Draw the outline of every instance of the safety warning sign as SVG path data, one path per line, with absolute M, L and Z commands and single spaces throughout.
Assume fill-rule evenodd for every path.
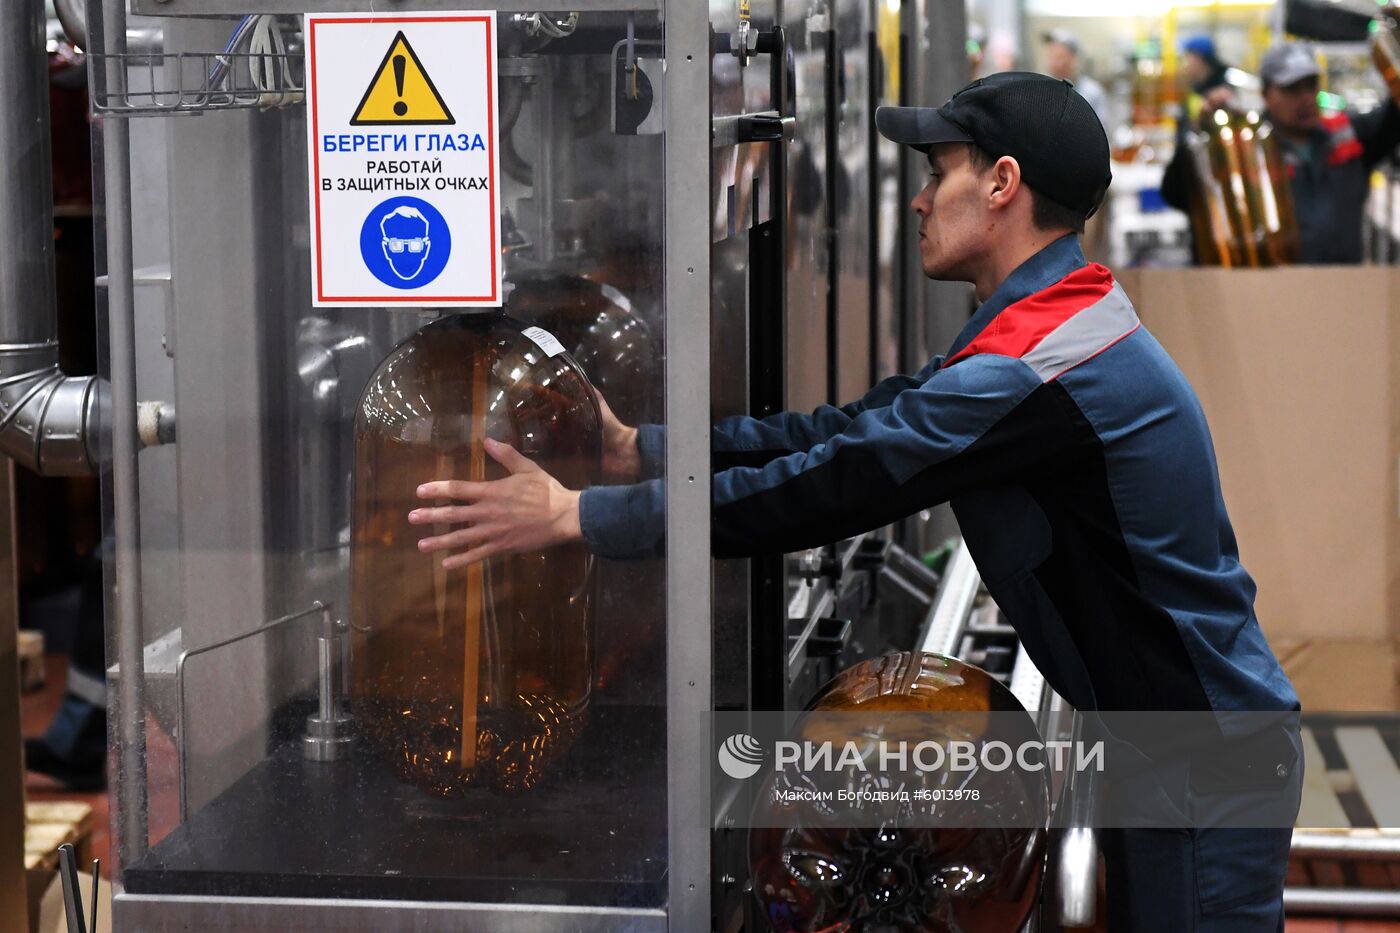
M 313 301 L 315 305 L 497 306 L 501 305 L 495 16 L 493 12 L 455 12 L 436 14 L 315 14 L 306 16 L 309 161 Z

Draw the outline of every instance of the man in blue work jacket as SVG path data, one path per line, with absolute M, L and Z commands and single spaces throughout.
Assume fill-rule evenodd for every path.
M 914 375 L 889 378 L 846 407 L 722 421 L 714 427 L 713 548 L 716 557 L 782 553 L 844 539 L 949 500 L 987 587 L 1052 686 L 1079 710 L 1296 711 L 1298 699 L 1261 633 L 1253 608 L 1255 586 L 1240 563 L 1201 406 L 1181 372 L 1140 321 L 1107 268 L 1085 262 L 1076 236 L 1103 198 L 1110 180 L 1108 141 L 1092 109 L 1066 81 L 1012 72 L 975 81 L 940 108 L 882 108 L 876 119 L 884 136 L 928 154 L 931 178 L 914 200 L 923 270 L 930 278 L 972 282 L 982 305 L 949 349 Z M 511 475 L 495 482 L 432 481 L 418 488 L 423 499 L 456 499 L 466 504 L 416 509 L 409 522 L 461 526 L 419 542 L 424 551 L 454 551 L 442 563 L 451 568 L 496 555 L 582 540 L 603 557 L 657 555 L 665 543 L 662 487 L 662 429 L 622 426 L 603 406 L 609 471 L 641 482 L 569 491 L 511 447 L 488 440 L 488 451 Z M 1104 832 L 1111 928 L 1116 932 L 1274 933 L 1283 929 L 1281 894 L 1291 830 L 1277 829 L 1117 829 Z M 1295 794 L 1302 766 L 1290 736 L 1262 775 L 1244 775 L 1246 785 Z

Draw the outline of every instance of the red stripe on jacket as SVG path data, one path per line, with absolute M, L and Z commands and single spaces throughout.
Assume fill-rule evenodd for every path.
M 1328 163 L 1334 166 L 1343 164 L 1352 160 L 1360 158 L 1364 153 L 1363 147 L 1361 143 L 1353 139 L 1335 146 L 1328 154 Z
M 1346 112 L 1340 112 L 1324 113 L 1320 115 L 1320 124 L 1330 133 L 1335 133 L 1345 129 L 1351 124 Z
M 1019 358 L 1032 350 L 1049 334 L 1071 317 L 1101 300 L 1113 289 L 1114 281 L 1111 271 L 1103 265 L 1091 263 L 1072 272 L 1060 281 L 1005 308 L 965 348 L 944 362 L 946 367 L 976 354 L 992 354 Z
M 1353 126 L 1346 112 L 1322 115 L 1320 123 L 1330 136 L 1330 146 L 1327 158 L 1328 164 L 1336 166 L 1364 156 L 1364 148 L 1355 136 Z M 1339 140 L 1338 137 L 1350 137 Z

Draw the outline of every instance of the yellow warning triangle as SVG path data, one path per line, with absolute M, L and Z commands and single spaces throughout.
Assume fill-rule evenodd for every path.
M 456 122 L 404 34 L 401 30 L 393 40 L 350 121 L 350 125 L 426 124 L 448 125 Z

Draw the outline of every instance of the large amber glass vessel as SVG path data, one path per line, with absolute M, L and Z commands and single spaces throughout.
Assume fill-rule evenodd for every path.
M 896 817 L 883 824 L 855 827 L 832 821 L 824 804 L 775 805 L 772 785 L 785 779 L 780 771 L 760 794 L 756 806 L 784 810 L 756 815 L 748 840 L 754 891 L 770 923 L 780 933 L 877 930 L 892 933 L 1002 933 L 1021 929 L 1029 916 L 1040 886 L 1049 810 L 1048 789 L 1043 779 L 983 771 L 962 779 L 959 789 L 977 789 L 978 803 L 957 803 L 958 809 L 977 808 L 987 817 L 940 828 L 917 814 L 922 807 L 932 814 L 939 804 L 913 804 L 884 815 Z M 1034 724 L 1010 691 L 980 669 L 953 659 L 923 652 L 904 652 L 862 662 L 842 672 L 824 687 L 797 728 L 803 741 L 841 744 L 879 735 L 887 742 L 937 740 L 954 736 L 975 743 L 989 741 L 989 728 L 1014 745 L 1037 738 Z M 839 779 L 852 782 L 839 790 L 852 793 L 890 788 L 873 775 L 857 769 Z M 918 801 L 921 789 L 904 783 L 912 776 L 904 772 L 897 780 Z M 809 773 L 791 791 L 812 787 Z
M 585 375 L 551 335 L 494 312 L 441 317 L 405 341 L 379 366 L 364 393 L 356 421 L 352 563 L 353 664 L 351 689 L 355 711 L 370 744 L 390 759 L 401 776 L 439 795 L 452 796 L 475 784 L 513 793 L 533 787 L 572 744 L 588 710 L 593 673 L 591 560 L 581 544 L 490 560 L 466 568 L 443 570 L 441 554 L 421 554 L 417 541 L 450 528 L 409 524 L 408 512 L 427 503 L 416 498 L 417 485 L 433 479 L 492 480 L 505 474 L 483 449 L 487 437 L 510 444 L 570 488 L 583 488 L 596 479 L 601 457 L 599 413 Z
M 513 317 L 543 326 L 556 335 L 601 392 L 616 415 L 628 425 L 656 422 L 661 414 L 656 409 L 660 351 L 644 318 L 623 293 L 612 287 L 576 275 L 532 269 L 512 276 L 514 286 L 506 308 Z

